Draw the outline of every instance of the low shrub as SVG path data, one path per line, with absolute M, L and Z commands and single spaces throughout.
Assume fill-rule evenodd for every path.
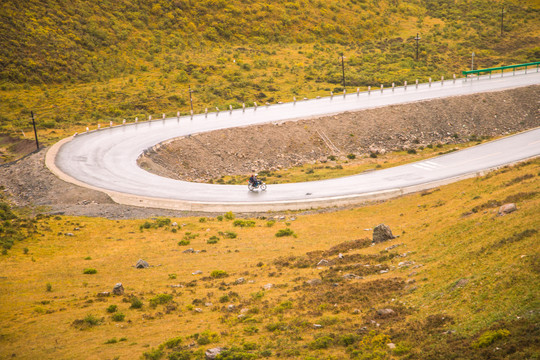
M 139 309 L 143 307 L 143 303 L 139 298 L 135 297 L 132 297 L 130 301 L 131 305 L 130 308 L 133 309 Z
M 113 321 L 118 322 L 124 321 L 125 317 L 125 314 L 117 312 L 118 313 L 114 313 L 111 318 Z
M 177 243 L 179 244 L 177 245 L 182 246 L 186 246 L 190 244 L 190 240 L 183 239 Z
M 117 305 L 111 305 L 107 307 L 106 311 L 109 313 L 114 313 L 116 312 L 118 308 Z
M 244 227 L 254 227 L 255 225 L 255 221 L 251 220 L 244 220 L 238 219 L 233 222 L 234 227 L 235 226 Z
M 205 345 L 219 341 L 219 336 L 217 333 L 209 331 L 210 330 L 205 330 L 197 336 L 197 343 L 200 345 Z
M 213 278 L 223 278 L 228 276 L 228 273 L 226 271 L 220 270 L 215 270 L 211 272 L 210 276 Z
M 228 212 L 227 212 L 223 215 L 226 220 L 233 220 L 235 217 L 234 213 L 230 211 Z
M 510 334 L 509 330 L 503 329 L 498 329 L 500 330 L 491 331 L 487 331 L 482 334 L 477 341 L 472 344 L 473 349 L 474 348 L 481 348 L 486 347 L 490 345 L 496 341 L 504 338 L 509 336 Z
M 293 231 L 289 228 L 284 228 L 286 229 L 281 229 L 274 235 L 277 237 L 292 236 L 294 235 L 294 231 Z
M 214 236 L 210 237 L 207 241 L 207 244 L 214 244 L 218 243 L 220 239 L 216 236 Z
M 347 157 L 347 158 L 352 160 L 356 158 L 356 155 L 351 153 L 352 154 L 348 154 Z
M 97 270 L 92 268 L 87 268 L 83 270 L 83 274 L 96 274 L 97 272 Z
M 172 301 L 173 299 L 173 295 L 169 294 L 159 294 L 149 299 L 150 306 L 154 308 L 158 306 L 156 305 L 161 305 L 166 304 Z

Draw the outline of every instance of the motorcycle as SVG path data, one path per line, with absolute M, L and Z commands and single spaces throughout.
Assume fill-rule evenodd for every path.
M 260 190 L 265 192 L 267 187 L 265 183 L 261 181 L 257 181 L 254 183 L 248 181 L 248 189 L 251 191 Z

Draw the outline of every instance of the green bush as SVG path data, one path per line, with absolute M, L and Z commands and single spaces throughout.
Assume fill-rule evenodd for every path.
M 214 278 L 223 278 L 228 276 L 228 273 L 226 271 L 220 270 L 215 270 L 211 272 L 210 276 Z
M 356 155 L 351 153 L 352 154 L 348 154 L 347 157 L 347 158 L 352 160 L 356 158 Z
M 142 358 L 145 360 L 158 360 L 162 358 L 163 356 L 164 355 L 162 350 L 160 349 L 151 349 L 150 351 L 144 352 Z
M 327 336 L 323 336 L 316 339 L 308 344 L 309 348 L 314 349 L 326 349 L 332 345 L 334 341 L 333 337 Z
M 238 219 L 233 222 L 234 227 L 235 226 L 242 227 L 254 227 L 256 223 L 252 220 L 244 220 Z
M 155 308 L 158 305 L 162 305 L 171 302 L 173 299 L 173 295 L 169 294 L 159 294 L 149 299 L 149 302 L 150 306 Z
M 266 226 L 268 227 L 272 227 L 275 223 L 275 222 L 274 220 L 270 220 L 266 222 Z
M 274 235 L 277 237 L 292 236 L 294 235 L 294 231 L 293 231 L 289 228 L 285 228 L 287 229 L 281 229 Z
M 474 348 L 481 348 L 486 347 L 490 345 L 494 342 L 509 336 L 510 334 L 509 330 L 503 329 L 498 329 L 500 330 L 492 331 L 487 331 L 482 334 L 477 341 L 472 344 L 473 349 Z
M 216 236 L 214 236 L 210 237 L 207 241 L 207 244 L 214 244 L 218 243 L 220 239 Z
M 206 330 L 204 331 L 198 335 L 197 339 L 197 343 L 200 345 L 205 345 L 219 341 L 219 336 L 217 333 L 209 331 L 210 330 Z
M 182 340 L 182 338 L 180 337 L 175 337 L 168 340 L 159 347 L 161 348 L 165 348 L 172 349 L 177 347 L 181 344 Z
M 223 221 L 224 217 L 221 215 L 219 215 L 219 217 L 218 215 L 216 219 L 219 221 Z
M 223 215 L 226 220 L 233 220 L 235 217 L 234 213 L 230 211 L 228 212 L 227 212 Z
M 92 268 L 87 268 L 83 270 L 83 274 L 96 274 L 97 272 L 97 270 Z
M 116 312 L 118 308 L 117 305 L 112 305 L 108 306 L 106 310 L 108 313 L 112 313 Z
M 46 283 L 46 290 L 47 292 L 51 292 L 52 290 L 52 285 L 50 283 Z
M 134 297 L 130 299 L 131 306 L 130 307 L 130 308 L 135 309 L 139 309 L 143 307 L 143 303 L 139 298 L 135 297 Z
M 118 322 L 124 321 L 125 317 L 125 314 L 117 312 L 118 313 L 114 313 L 111 318 L 112 318 L 113 321 Z
M 179 244 L 177 245 L 182 246 L 186 246 L 190 244 L 190 240 L 183 239 L 177 243 Z

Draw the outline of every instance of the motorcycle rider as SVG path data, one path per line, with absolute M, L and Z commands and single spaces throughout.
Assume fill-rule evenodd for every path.
M 259 182 L 257 178 L 258 174 L 256 172 L 254 175 L 253 173 L 249 179 L 249 183 L 253 186 L 255 187 L 259 185 Z

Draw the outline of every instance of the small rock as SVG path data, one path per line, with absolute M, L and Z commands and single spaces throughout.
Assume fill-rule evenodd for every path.
M 178 223 L 176 222 L 174 222 L 170 225 L 173 227 L 177 227 L 178 225 Z
M 313 286 L 316 285 L 322 284 L 322 280 L 321 279 L 313 278 L 315 279 L 311 279 L 307 281 L 306 280 L 306 284 Z
M 241 278 L 236 279 L 234 283 L 234 284 L 239 285 L 237 284 L 241 284 L 245 282 L 245 280 L 242 276 Z
M 317 263 L 317 266 L 328 266 L 329 262 L 328 260 L 323 259 L 321 260 Z
M 210 307 L 213 306 L 213 303 L 209 302 L 207 302 L 204 304 L 206 307 Z
M 227 306 L 227 310 L 230 311 L 234 311 L 236 308 L 237 307 L 233 304 L 231 304 Z
M 360 310 L 356 308 L 357 309 L 355 309 L 351 312 L 354 314 L 360 314 Z
M 189 248 L 185 250 L 184 249 L 183 253 L 193 253 L 196 251 L 192 248 Z
M 342 278 L 350 280 L 353 279 L 362 279 L 364 278 L 355 274 L 349 273 L 342 276 L 344 277 Z
M 456 282 L 456 285 L 455 283 L 454 288 L 462 288 L 468 284 L 469 280 L 463 278 Z
M 203 273 L 202 271 L 198 270 L 194 272 L 193 271 L 192 275 L 199 275 Z
M 398 263 L 398 267 L 400 268 L 405 267 L 407 267 L 414 264 L 414 261 L 406 261 Z
M 316 329 L 322 328 L 322 325 L 320 324 L 313 324 L 313 327 Z
M 149 264 L 145 261 L 141 259 L 139 259 L 136 264 L 135 267 L 135 268 L 139 269 L 148 268 L 149 266 Z
M 246 317 L 246 315 L 244 314 L 240 314 L 236 317 L 241 320 L 242 319 Z
M 70 236 L 71 237 L 75 235 L 72 233 L 66 233 L 65 236 Z
M 500 216 L 502 216 L 508 214 L 517 210 L 516 204 L 514 203 L 510 203 L 502 205 L 499 209 L 498 214 Z
M 206 359 L 211 360 L 213 360 L 217 358 L 219 354 L 225 350 L 226 349 L 219 347 L 215 347 L 217 348 L 213 348 L 206 350 L 205 355 Z
M 380 274 L 388 273 L 389 270 L 382 270 L 381 269 Z
M 273 286 L 274 285 L 270 283 L 265 285 L 262 287 L 266 290 L 268 290 L 272 288 Z
M 240 311 L 241 314 L 244 314 L 248 312 L 249 310 L 249 308 L 242 308 Z
M 393 343 L 388 343 L 387 346 L 389 349 L 395 349 L 396 347 L 397 346 Z
M 338 256 L 339 259 L 343 259 L 344 255 L 341 253 L 339 253 Z
M 110 296 L 110 292 L 101 292 L 96 295 L 99 297 L 106 297 Z
M 390 229 L 387 225 L 383 224 L 380 224 L 375 227 L 373 231 L 373 243 L 377 243 L 382 242 L 396 238 L 394 237 Z
M 112 293 L 115 295 L 123 295 L 124 293 L 124 288 L 122 284 L 123 283 L 116 283 L 114 287 Z
M 202 313 L 203 310 L 200 308 L 195 308 L 194 311 L 198 313 Z
M 383 309 L 381 309 L 377 310 L 377 314 L 380 316 L 389 316 L 395 313 L 393 309 L 387 308 Z
M 407 275 L 410 277 L 417 275 L 419 273 L 417 271 L 413 271 Z

